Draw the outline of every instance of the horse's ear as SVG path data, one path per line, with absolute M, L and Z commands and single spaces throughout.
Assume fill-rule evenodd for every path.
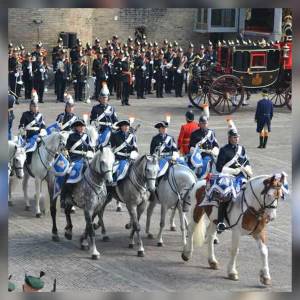
M 17 151 L 18 146 L 16 144 L 15 147 L 15 151 Z
M 285 172 L 282 172 L 281 175 L 280 182 L 283 183 L 284 183 L 286 175 Z
M 98 146 L 98 151 L 99 149 L 102 153 L 103 151 L 103 145 L 99 145 L 101 146 Z

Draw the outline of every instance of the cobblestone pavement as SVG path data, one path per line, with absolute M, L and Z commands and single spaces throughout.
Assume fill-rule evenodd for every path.
M 51 219 L 49 215 L 36 219 L 33 211 L 24 211 L 24 205 L 20 182 L 13 193 L 14 206 L 9 208 L 9 270 L 20 291 L 25 270 L 30 274 L 38 274 L 42 268 L 45 272 L 46 291 L 51 290 L 53 279 L 57 277 L 57 291 L 85 290 L 90 291 L 158 291 L 191 290 L 274 291 L 291 291 L 291 205 L 289 201 L 280 202 L 276 220 L 269 225 L 268 232 L 269 260 L 273 286 L 266 289 L 259 285 L 260 256 L 255 241 L 249 237 L 242 237 L 240 245 L 240 253 L 238 258 L 239 282 L 234 282 L 226 279 L 226 266 L 229 259 L 231 240 L 229 231 L 220 236 L 221 243 L 216 246 L 216 254 L 221 264 L 221 270 L 209 270 L 207 262 L 207 247 L 196 249 L 192 260 L 185 264 L 181 259 L 181 239 L 178 225 L 177 232 L 171 232 L 167 225 L 164 236 L 165 246 L 158 249 L 155 240 L 148 240 L 144 234 L 145 258 L 136 257 L 136 249 L 128 249 L 128 239 L 129 233 L 124 226 L 128 220 L 128 214 L 124 206 L 121 213 L 115 212 L 115 203 L 110 204 L 105 214 L 105 220 L 111 242 L 102 242 L 98 234 L 97 246 L 101 254 L 100 261 L 91 261 L 89 253 L 79 249 L 79 238 L 84 226 L 83 213 L 78 209 L 72 217 L 74 225 L 72 242 L 62 237 L 65 220 L 63 213 L 58 215 L 58 224 L 61 240 L 58 244 L 51 240 Z M 240 142 L 246 147 L 255 175 L 277 172 L 283 170 L 288 173 L 291 187 L 291 113 L 285 108 L 276 109 L 272 124 L 272 132 L 267 149 L 257 149 L 258 141 L 254 121 L 255 105 L 260 95 L 253 95 L 250 101 L 250 106 L 242 108 L 232 116 L 241 135 Z M 120 118 L 134 116 L 142 125 L 138 133 L 138 142 L 141 153 L 148 152 L 151 138 L 157 132 L 152 124 L 165 118 L 165 113 L 171 113 L 172 117 L 169 132 L 177 138 L 188 103 L 187 97 L 177 98 L 167 96 L 163 99 L 156 99 L 152 94 L 145 100 L 138 100 L 133 97 L 130 107 L 123 107 L 113 96 L 111 102 L 116 108 Z M 51 123 L 59 112 L 63 111 L 63 104 L 55 103 L 53 91 L 46 93 L 46 103 L 40 105 L 40 111 L 44 114 L 47 124 Z M 210 126 L 216 130 L 217 138 L 222 146 L 226 141 L 226 116 L 218 116 L 211 111 Z M 15 134 L 21 112 L 28 109 L 28 104 L 21 100 L 21 104 L 15 108 Z M 159 207 L 156 206 L 152 221 L 152 233 L 158 232 L 159 222 Z M 84 103 L 76 104 L 77 114 L 88 113 L 95 102 L 89 105 Z M 30 181 L 30 195 L 34 196 L 33 181 Z M 141 219 L 142 229 L 145 228 L 145 213 Z M 195 109 L 198 118 L 200 112 Z M 179 224 L 177 216 L 175 224 Z

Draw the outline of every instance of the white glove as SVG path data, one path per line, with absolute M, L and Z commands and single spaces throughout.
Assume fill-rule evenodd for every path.
M 242 168 L 242 169 L 250 178 L 253 174 L 253 173 L 252 169 L 250 165 L 248 165 Z
M 42 68 L 38 70 L 42 73 L 44 73 L 44 69 L 43 70 Z
M 117 124 L 117 122 L 112 125 L 112 129 L 117 130 L 119 127 L 115 124 Z
M 155 63 L 151 60 L 150 63 L 151 64 Z
M 174 161 L 176 161 L 179 157 L 179 153 L 177 152 L 173 152 L 172 158 L 170 158 Z
M 153 79 L 151 81 L 153 84 L 157 82 L 155 81 L 157 80 Z
M 190 152 L 192 155 L 195 149 L 195 147 L 191 147 L 190 150 Z
M 232 175 L 237 175 L 241 172 L 241 168 L 235 168 L 237 169 L 227 167 L 223 167 L 222 172 L 222 173 Z
M 77 80 L 73 80 L 73 83 L 77 83 Z
M 19 75 L 19 73 L 15 73 L 15 77 L 18 77 Z
M 146 66 L 142 66 L 141 68 L 144 72 L 146 70 Z
M 214 156 L 218 156 L 219 152 L 219 148 L 218 147 L 214 147 L 211 151 L 211 154 Z
M 139 153 L 136 151 L 132 151 L 130 154 L 130 159 L 134 160 L 138 158 L 137 157 L 139 156 Z
M 41 129 L 39 135 L 40 136 L 46 136 L 47 135 L 47 131 L 45 129 Z
M 84 84 L 85 83 L 88 81 L 84 80 Z
M 24 136 L 26 134 L 26 130 L 22 127 L 20 127 L 19 130 L 19 135 Z
M 182 71 L 178 69 L 177 68 L 177 73 L 179 73 L 179 75 Z

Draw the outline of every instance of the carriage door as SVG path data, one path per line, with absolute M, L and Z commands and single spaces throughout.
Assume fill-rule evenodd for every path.
M 263 51 L 257 52 L 259 51 L 253 51 L 255 52 L 251 52 L 250 59 L 250 71 L 262 71 L 266 70 L 267 66 L 267 52 L 265 51 L 261 52 Z

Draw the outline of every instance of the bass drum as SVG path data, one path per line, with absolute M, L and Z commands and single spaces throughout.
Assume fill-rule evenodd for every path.
M 93 97 L 95 93 L 95 77 L 88 77 L 86 85 L 86 92 L 85 99 L 87 100 L 89 99 L 90 101 Z

